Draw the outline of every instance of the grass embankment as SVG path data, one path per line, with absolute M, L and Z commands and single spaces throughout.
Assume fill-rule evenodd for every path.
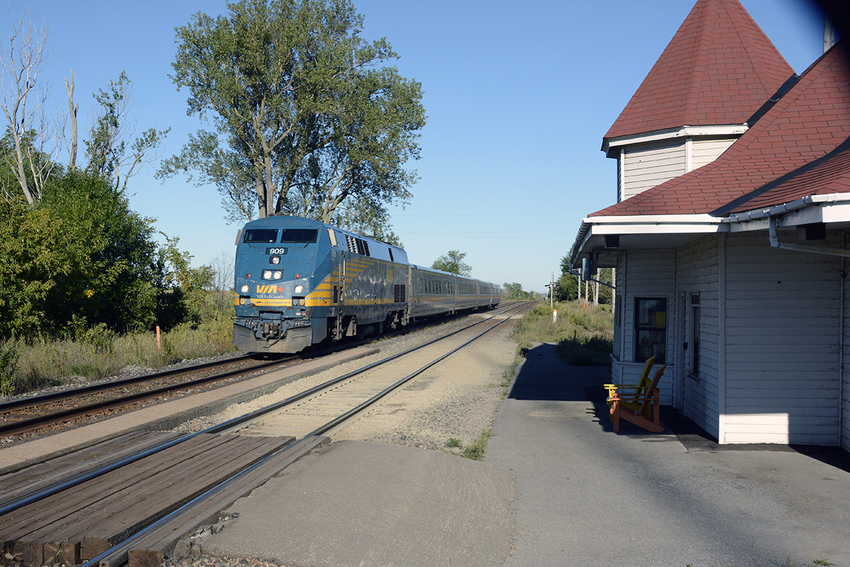
M 553 309 L 544 304 L 539 305 L 517 322 L 512 337 L 517 341 L 519 354 L 525 355 L 535 342 L 553 342 L 558 344 L 558 351 L 566 364 L 583 366 L 611 364 L 610 356 L 613 346 L 613 333 L 614 323 L 613 312 L 610 305 L 586 306 L 580 302 L 556 303 Z M 553 311 L 557 311 L 557 319 L 554 315 Z
M 94 380 L 118 374 L 126 366 L 156 368 L 188 359 L 212 356 L 235 351 L 232 341 L 232 318 L 221 316 L 193 328 L 189 325 L 181 325 L 166 333 L 161 333 L 160 346 L 157 346 L 156 334 L 151 332 L 120 335 L 102 326 L 78 331 L 75 336 L 58 339 L 41 339 L 33 341 L 11 340 L 0 343 L 0 396 L 14 395 L 41 388 L 61 385 L 82 378 Z

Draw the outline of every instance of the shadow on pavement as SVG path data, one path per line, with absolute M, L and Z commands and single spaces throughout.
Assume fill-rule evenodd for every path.
M 661 419 L 665 426 L 665 432 L 661 434 L 650 433 L 637 426 L 627 422 L 621 422 L 620 432 L 614 433 L 609 416 L 606 392 L 602 384 L 611 382 L 611 366 L 568 366 L 560 359 L 555 344 L 545 343 L 536 346 L 529 351 L 508 396 L 512 399 L 523 400 L 566 401 L 589 402 L 593 404 L 593 419 L 605 431 L 615 435 L 625 435 L 645 438 L 668 434 L 674 434 L 688 451 L 779 451 L 800 453 L 850 473 L 850 453 L 838 447 L 766 444 L 718 444 L 716 439 L 690 419 L 671 406 L 661 406 Z

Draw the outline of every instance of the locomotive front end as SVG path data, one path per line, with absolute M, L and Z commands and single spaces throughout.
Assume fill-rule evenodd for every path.
M 236 298 L 233 342 L 240 350 L 248 352 L 295 353 L 313 344 L 313 309 L 307 305 L 307 296 L 311 292 L 317 260 L 320 254 L 319 223 L 288 217 L 272 217 L 247 223 L 239 236 L 235 268 L 235 282 Z

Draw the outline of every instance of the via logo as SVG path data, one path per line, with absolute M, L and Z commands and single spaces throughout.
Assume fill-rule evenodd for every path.
M 282 286 L 269 285 L 258 285 L 256 293 L 261 294 L 283 293 L 284 289 Z

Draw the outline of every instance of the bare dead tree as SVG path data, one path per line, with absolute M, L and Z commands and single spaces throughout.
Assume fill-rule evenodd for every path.
M 26 199 L 31 205 L 40 199 L 44 183 L 53 167 L 51 156 L 55 153 L 55 147 L 44 153 L 46 145 L 59 139 L 48 126 L 43 112 L 44 104 L 50 94 L 47 88 L 39 88 L 39 74 L 47 63 L 48 55 L 46 51 L 47 28 L 43 26 L 35 30 L 25 13 L 14 29 L 8 43 L 8 51 L 0 46 L 0 105 L 6 118 L 15 149 L 14 163 L 12 169 Z
M 213 302 L 217 309 L 222 312 L 232 308 L 232 302 L 234 294 L 234 269 L 235 259 L 232 253 L 222 252 L 212 260 L 211 265 L 213 272 L 212 288 Z
M 72 68 L 70 82 L 66 77 L 65 82 L 68 95 L 69 109 L 69 113 L 71 121 L 71 134 L 69 152 L 69 170 L 72 171 L 76 169 L 76 161 L 78 134 L 77 116 L 79 108 L 79 104 L 75 105 L 73 99 L 73 94 L 75 87 L 73 77 L 73 70 Z

